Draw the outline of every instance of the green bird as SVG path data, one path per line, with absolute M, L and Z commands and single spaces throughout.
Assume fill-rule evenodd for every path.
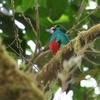
M 51 37 L 49 46 L 50 48 L 50 50 L 54 56 L 60 48 L 61 49 L 64 45 L 65 45 L 69 43 L 70 41 L 67 35 L 66 34 L 66 30 L 62 25 L 58 24 L 58 25 L 53 26 L 55 27 L 50 27 L 52 28 L 50 29 L 54 31 Z
M 54 31 L 53 32 L 53 33 L 51 37 L 49 46 L 50 50 L 51 51 L 54 56 L 60 48 L 61 49 L 64 45 L 65 45 L 69 43 L 70 41 L 67 35 L 66 34 L 66 29 L 64 28 L 65 27 L 59 24 L 58 25 L 54 25 L 56 26 L 49 28 Z M 71 80 L 71 76 L 70 75 L 69 80 L 68 78 L 64 84 L 62 84 L 62 88 L 65 92 L 66 90 L 66 95 L 68 93 L 70 89 L 70 85 L 72 85 L 68 82 Z M 68 83 L 69 83 L 69 84 L 68 85 Z

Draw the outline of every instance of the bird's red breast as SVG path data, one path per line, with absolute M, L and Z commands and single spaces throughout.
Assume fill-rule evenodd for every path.
M 60 47 L 59 46 L 56 42 L 56 39 L 54 39 L 54 41 L 50 44 L 49 45 L 50 50 L 54 56 L 56 54 Z

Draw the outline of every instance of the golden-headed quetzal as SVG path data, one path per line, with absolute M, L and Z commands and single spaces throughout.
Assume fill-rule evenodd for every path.
M 50 40 L 50 45 L 49 43 L 50 50 L 54 56 L 60 48 L 61 49 L 64 45 L 68 44 L 70 40 L 69 39 L 66 34 L 66 30 L 62 25 L 58 24 L 59 25 L 56 25 L 50 29 L 54 31 Z
M 64 45 L 65 45 L 69 43 L 70 41 L 67 35 L 66 34 L 66 29 L 63 27 L 65 26 L 63 26 L 59 24 L 57 26 L 56 24 L 53 28 L 52 26 L 50 30 L 53 30 L 53 33 L 51 37 L 49 46 L 50 50 L 51 51 L 54 56 L 60 48 L 61 49 Z M 61 87 L 65 89 L 62 89 L 67 92 L 65 93 L 68 93 L 70 89 L 69 90 L 70 86 L 70 82 L 69 84 L 66 84 L 70 81 L 71 77 L 68 77 L 70 78 L 66 80 L 66 83 Z

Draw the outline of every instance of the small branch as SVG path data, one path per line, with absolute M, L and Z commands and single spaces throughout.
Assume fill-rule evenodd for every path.
M 80 7 L 77 13 L 76 18 L 76 19 L 73 26 L 67 33 L 71 33 L 72 30 L 76 29 L 77 26 L 80 18 L 81 18 L 83 12 L 85 7 L 86 1 L 84 0 L 82 0 L 80 6 Z
M 13 22 L 15 18 L 14 7 L 14 0 L 11 0 L 11 4 L 12 14 L 13 16 L 12 17 Z
M 28 22 L 31 27 L 33 31 L 37 38 L 37 33 L 34 28 L 30 19 L 28 18 L 22 13 L 23 18 Z
M 48 51 L 42 52 L 38 55 L 34 61 L 34 63 L 37 61 L 39 61 L 37 60 L 50 52 L 50 50 L 46 50 Z
M 80 6 L 80 7 L 76 16 L 76 19 L 74 25 L 76 25 L 77 24 L 79 20 L 82 15 L 83 12 L 86 4 L 86 0 L 82 0 Z
M 86 19 L 91 15 L 98 11 L 100 8 L 100 6 L 96 6 L 98 7 L 94 10 L 83 19 L 78 23 L 78 25 Z
M 95 54 L 100 54 L 100 51 L 96 51 L 95 49 L 95 51 L 91 50 L 85 50 L 85 53 L 89 53 L 92 54 L 90 53 Z
M 36 40 L 35 44 L 36 42 L 36 46 L 34 55 L 29 62 L 25 67 L 23 70 L 23 71 L 27 71 L 30 66 L 32 66 L 35 59 L 37 55 L 37 40 Z M 29 23 L 33 31 L 36 36 L 36 39 L 38 37 L 38 35 L 32 24 L 31 20 L 28 18 L 26 18 L 24 14 L 22 14 L 23 18 Z
M 31 23 L 30 24 L 36 36 L 36 46 L 34 55 L 30 61 L 26 66 L 24 70 L 25 71 L 31 66 L 30 62 L 32 62 L 34 65 L 34 61 L 36 58 L 41 52 L 40 51 L 37 55 L 37 48 L 38 50 L 40 45 L 42 47 L 40 40 L 40 30 L 39 21 L 39 17 L 38 4 L 38 0 L 35 0 L 35 10 L 36 14 L 35 12 L 36 20 L 36 32 Z M 26 19 L 24 15 L 23 14 L 24 19 Z M 29 20 L 29 22 L 30 22 L 30 21 Z
M 86 2 L 87 1 L 83 0 L 82 1 L 80 5 L 80 7 L 77 13 L 76 18 L 76 19 L 73 26 L 67 33 L 71 33 L 72 30 L 76 29 L 77 26 L 80 18 L 81 18 L 83 12 L 85 7 Z
M 10 46 L 14 44 L 16 40 L 14 39 L 10 44 L 6 46 L 6 49 L 10 47 L 12 47 Z
M 79 24 L 80 24 L 91 15 L 99 10 L 97 9 L 100 9 L 100 6 L 96 6 L 98 7 L 94 10 L 83 19 L 74 26 L 68 31 L 67 32 L 66 34 L 71 34 L 74 29 L 76 29 Z
M 35 0 L 35 11 L 36 15 L 35 13 L 36 19 L 36 30 L 37 34 L 36 41 L 36 46 L 34 56 L 32 59 L 33 63 L 37 55 L 37 49 L 39 48 L 39 44 L 40 36 L 39 37 L 40 30 L 39 23 L 39 19 L 38 6 L 38 0 Z M 28 67 L 27 65 L 26 67 Z
M 39 24 L 40 26 L 39 21 L 39 15 L 38 4 L 38 0 L 35 0 L 35 11 L 36 23 L 36 29 L 37 33 L 36 44 L 36 51 L 38 47 L 39 50 L 40 47 L 39 46 L 43 47 L 42 46 L 40 40 L 40 28 Z
M 39 35 L 40 31 L 39 21 L 39 17 L 38 6 L 38 0 L 35 0 L 35 10 L 36 22 L 36 30 L 38 38 L 40 38 L 40 33 Z
M 89 62 L 94 65 L 100 66 L 100 64 L 96 63 L 92 61 L 88 58 L 86 57 L 82 57 L 85 59 Z
M 44 51 L 40 51 L 35 57 L 33 56 L 29 62 L 25 67 L 26 68 L 22 70 L 24 71 L 27 71 L 29 67 L 34 65 L 34 64 L 37 60 L 50 52 L 48 49 L 47 51 L 43 52 Z
M 14 33 L 15 33 L 15 40 L 10 45 L 16 41 L 16 46 L 19 49 L 19 53 L 20 53 L 21 58 L 23 58 L 22 52 L 23 53 L 23 50 L 21 46 L 21 40 L 19 39 L 18 30 L 15 24 L 14 0 L 11 0 L 11 8 L 12 8 L 13 15 L 12 14 L 13 28 L 14 28 Z M 23 60 L 23 59 L 22 60 Z
M 7 46 L 13 51 L 20 57 L 21 57 L 19 53 L 14 50 L 10 45 Z M 23 58 L 23 60 L 29 62 L 33 67 L 33 63 L 28 60 L 23 56 L 22 60 Z M 39 72 L 39 69 L 37 69 L 38 68 L 34 66 L 35 70 L 36 68 Z
M 81 32 L 76 38 L 70 41 L 70 43 L 65 46 L 60 50 L 59 50 L 55 56 L 48 62 L 49 63 L 45 65 L 42 69 L 37 75 L 36 78 L 37 82 L 41 85 L 41 83 L 45 85 L 46 84 L 50 81 L 51 81 L 56 78 L 57 78 L 57 73 L 62 66 L 61 66 L 60 62 L 66 59 L 67 60 L 71 57 L 72 57 L 75 52 L 76 52 L 75 49 L 76 51 L 78 47 L 76 46 L 80 45 L 78 46 L 82 48 L 89 43 L 94 41 L 94 40 L 100 36 L 100 24 L 94 26 L 93 27 L 86 31 Z M 79 47 L 79 49 L 78 52 L 80 49 Z

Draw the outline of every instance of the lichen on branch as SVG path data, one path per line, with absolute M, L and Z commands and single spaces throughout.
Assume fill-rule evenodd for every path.
M 57 74 L 60 68 L 63 68 L 61 62 L 63 62 L 66 58 L 66 60 L 70 60 L 68 59 L 70 58 L 76 53 L 80 52 L 80 48 L 81 49 L 85 47 L 86 50 L 88 47 L 87 45 L 92 42 L 97 38 L 100 36 L 100 24 L 99 24 L 97 25 L 96 25 L 89 29 L 90 30 L 80 32 L 77 37 L 70 41 L 70 43 L 65 46 L 60 50 L 57 52 L 56 56 L 55 56 L 48 62 L 49 63 L 45 65 L 42 70 L 38 73 L 36 77 L 37 81 L 40 85 L 42 84 L 46 85 L 49 81 L 51 81 L 56 78 L 57 78 Z

